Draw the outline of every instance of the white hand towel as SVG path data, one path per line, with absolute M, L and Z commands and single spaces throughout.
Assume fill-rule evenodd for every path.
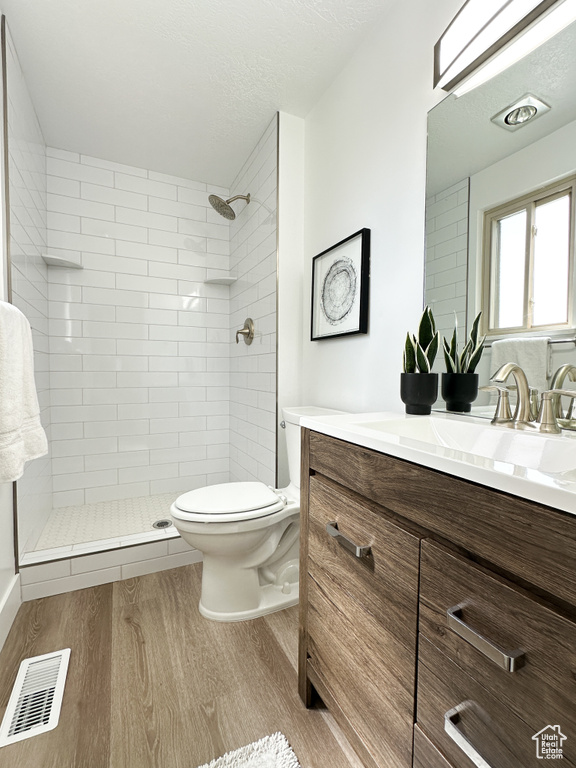
M 524 370 L 530 386 L 536 388 L 540 394 L 548 388 L 548 379 L 550 375 L 551 354 L 550 339 L 546 337 L 532 337 L 526 338 L 506 339 L 492 342 L 490 367 L 492 375 L 505 363 L 514 362 Z M 508 383 L 513 384 L 513 380 Z
M 25 462 L 46 454 L 48 450 L 46 435 L 40 421 L 38 401 L 34 378 L 33 346 L 30 326 L 24 315 L 15 306 L 0 301 L 0 482 L 8 482 L 16 480 L 23 474 Z

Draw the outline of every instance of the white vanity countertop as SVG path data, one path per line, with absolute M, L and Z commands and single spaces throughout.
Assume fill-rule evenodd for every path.
M 517 430 L 491 425 L 488 420 L 444 413 L 434 413 L 430 416 L 409 416 L 395 411 L 363 414 L 350 414 L 303 418 L 300 426 L 355 444 L 546 505 L 576 515 L 576 433 L 563 431 L 561 435 L 548 436 L 532 431 Z

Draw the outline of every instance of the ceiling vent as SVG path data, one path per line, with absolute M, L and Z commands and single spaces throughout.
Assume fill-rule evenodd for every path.
M 517 130 L 550 110 L 551 108 L 539 99 L 531 94 L 527 94 L 491 118 L 491 121 L 503 128 L 513 131 Z
M 27 659 L 21 662 L 19 670 L 0 729 L 0 747 L 20 741 L 55 728 L 58 724 L 70 654 L 70 648 L 59 651 Z

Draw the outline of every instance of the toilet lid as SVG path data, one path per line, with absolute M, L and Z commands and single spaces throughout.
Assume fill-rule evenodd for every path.
M 273 513 L 283 508 L 287 502 L 262 482 L 236 482 L 209 486 L 194 490 L 184 494 L 177 499 L 174 506 L 181 512 L 196 516 L 212 516 L 223 522 L 240 519 L 254 518 Z

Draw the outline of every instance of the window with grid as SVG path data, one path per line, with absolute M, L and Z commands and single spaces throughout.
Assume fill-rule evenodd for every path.
M 484 216 L 483 290 L 484 330 L 488 335 L 544 331 L 560 331 L 574 328 L 574 277 L 576 176 L 556 185 L 540 190 L 487 212 Z

